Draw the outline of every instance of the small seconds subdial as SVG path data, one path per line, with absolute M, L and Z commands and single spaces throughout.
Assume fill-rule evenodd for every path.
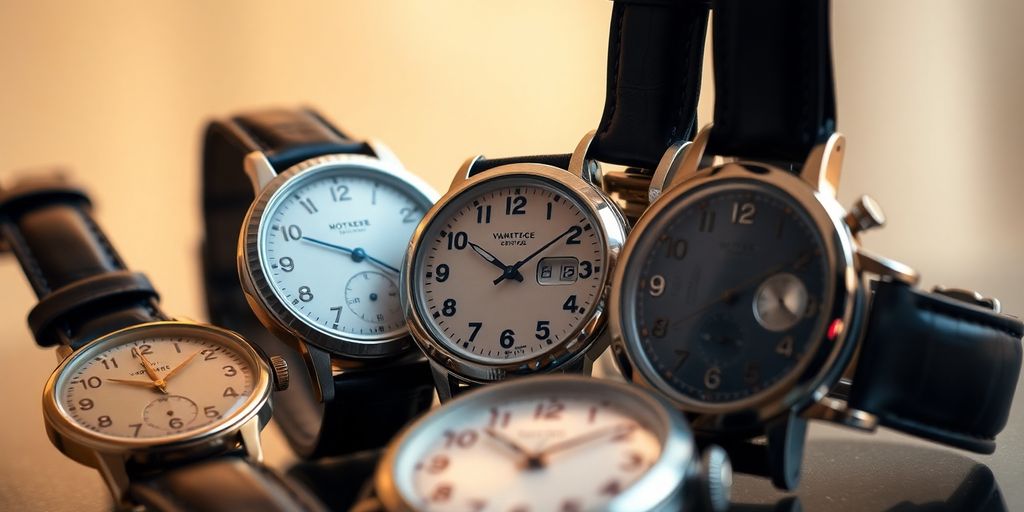
M 416 509 L 432 511 L 598 510 L 641 478 L 661 456 L 661 441 L 650 425 L 642 423 L 628 409 L 612 401 L 598 397 L 559 393 L 555 387 L 546 392 L 476 408 L 445 429 L 432 429 L 410 449 L 400 455 L 396 465 L 401 472 L 409 471 L 405 485 L 414 490 Z
M 399 276 L 399 267 L 408 239 L 431 201 L 404 182 L 378 171 L 347 166 L 321 169 L 298 175 L 271 198 L 261 221 L 259 247 L 261 262 L 273 292 L 284 306 L 302 322 L 326 334 L 361 341 L 371 342 L 403 332 L 407 327 L 392 293 Z
M 156 336 L 127 340 L 112 345 L 68 366 L 57 383 L 57 398 L 61 407 L 74 422 L 87 429 L 105 435 L 126 438 L 149 438 L 194 431 L 231 415 L 253 395 L 256 377 L 255 361 L 227 342 L 184 335 Z
M 450 202 L 428 226 L 415 259 L 413 281 L 417 306 L 436 337 L 455 351 L 478 361 L 504 363 L 521 361 L 540 356 L 575 335 L 592 314 L 600 296 L 607 257 L 606 246 L 593 215 L 559 187 L 543 179 L 519 176 L 486 182 Z

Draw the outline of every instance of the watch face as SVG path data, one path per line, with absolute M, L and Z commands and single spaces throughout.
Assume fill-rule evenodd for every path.
M 381 171 L 346 164 L 326 167 L 298 174 L 279 190 L 269 202 L 261 219 L 258 248 L 261 265 L 273 292 L 288 311 L 306 325 L 330 336 L 368 343 L 394 338 L 407 330 L 398 294 L 399 266 L 411 234 L 430 203 L 429 199 L 401 180 Z
M 105 436 L 126 439 L 171 437 L 198 431 L 226 421 L 237 413 L 255 395 L 260 395 L 260 367 L 250 349 L 243 349 L 238 341 L 200 327 L 187 328 L 168 326 L 145 330 L 132 331 L 92 345 L 73 355 L 57 377 L 54 390 L 56 402 L 63 415 L 80 428 Z
M 829 253 L 814 221 L 795 199 L 776 187 L 745 180 L 721 182 L 680 196 L 653 218 L 640 234 L 628 261 L 620 293 L 625 332 L 653 382 L 684 401 L 723 406 L 754 399 L 790 378 L 795 378 L 825 336 L 832 295 Z M 835 337 L 836 325 L 827 330 Z
M 571 191 L 546 178 L 518 175 L 487 180 L 453 198 L 436 215 L 424 231 L 415 255 L 411 274 L 413 303 L 435 339 L 457 354 L 485 364 L 515 363 L 540 356 L 577 335 L 593 314 L 600 301 L 608 251 L 598 221 Z
M 414 510 L 439 511 L 605 510 L 611 501 L 635 488 L 662 456 L 667 430 L 665 416 L 648 400 L 641 400 L 595 379 L 580 383 L 583 378 L 570 379 L 545 376 L 504 383 L 505 388 L 536 380 L 498 397 L 471 394 L 438 410 L 401 439 L 394 460 L 394 479 L 397 488 Z M 660 480 L 660 489 L 643 489 L 647 499 L 660 500 L 679 483 Z M 681 472 L 687 467 L 685 458 L 671 461 Z

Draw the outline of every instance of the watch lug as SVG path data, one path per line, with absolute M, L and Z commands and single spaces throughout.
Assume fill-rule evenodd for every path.
M 581 178 L 585 181 L 599 188 L 602 188 L 602 172 L 600 163 L 595 160 L 587 158 L 591 144 L 597 131 L 589 131 L 581 140 L 576 147 L 571 157 L 568 170 Z
M 648 199 L 649 203 L 653 203 L 661 194 L 668 183 L 672 183 L 685 158 L 685 154 L 695 145 L 690 141 L 678 141 L 669 147 L 659 162 L 651 179 L 648 194 Z
M 386 145 L 381 141 L 372 137 L 366 142 L 378 159 L 389 166 L 400 168 L 405 168 L 395 153 Z
M 833 198 L 837 196 L 843 159 L 845 152 L 845 137 L 839 133 L 832 133 L 825 142 L 817 145 L 811 150 L 800 171 L 800 177 L 814 189 L 828 194 Z
M 439 400 L 442 404 L 453 398 L 451 383 L 448 371 L 438 366 L 432 361 L 430 363 L 430 367 L 434 380 Z
M 243 167 L 250 180 L 256 195 L 272 180 L 276 177 L 277 173 L 263 152 L 259 151 L 253 151 L 245 156 L 243 163 Z
M 460 167 L 452 181 L 449 187 L 449 191 L 454 189 L 469 179 L 469 174 L 477 161 L 483 158 L 483 155 L 476 155 L 476 156 L 468 158 Z
M 322 403 L 330 401 L 334 399 L 335 389 L 332 370 L 331 357 L 329 353 L 319 348 L 308 343 L 301 343 L 300 346 L 302 355 L 307 364 L 313 386 L 312 386 L 315 398 Z
M 249 458 L 257 462 L 263 462 L 263 452 L 261 438 L 261 429 L 262 425 L 258 416 L 255 416 L 239 427 L 239 433 L 241 440 L 243 449 Z
M 831 396 L 826 396 L 808 408 L 803 417 L 810 419 L 818 419 L 869 432 L 875 431 L 878 426 L 878 419 L 875 415 L 858 409 L 850 408 L 846 400 Z
M 807 420 L 791 412 L 786 417 L 769 426 L 766 432 L 769 472 L 773 483 L 777 488 L 785 490 L 794 490 L 799 483 L 804 449 L 806 438 Z
M 892 280 L 904 283 L 913 286 L 919 282 L 920 276 L 914 269 L 905 264 L 873 253 L 863 248 L 858 247 L 855 254 L 856 267 L 861 271 L 876 275 L 883 280 Z
M 711 165 L 710 161 L 705 158 L 706 147 L 711 133 L 712 124 L 708 124 L 698 132 L 692 143 L 682 152 L 680 160 L 673 166 L 677 168 L 666 177 L 659 191 L 659 195 L 665 192 L 696 175 L 701 168 Z M 659 170 L 664 162 L 659 162 Z
M 95 453 L 96 467 L 115 499 L 122 506 L 131 506 L 127 499 L 127 495 L 130 484 L 130 480 L 127 472 L 125 459 L 122 455 L 111 453 Z

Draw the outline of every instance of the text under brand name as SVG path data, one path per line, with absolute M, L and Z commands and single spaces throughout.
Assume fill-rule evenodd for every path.
M 370 226 L 370 222 L 369 219 L 359 219 L 361 220 L 332 222 L 329 226 L 331 230 L 347 230 L 365 228 Z

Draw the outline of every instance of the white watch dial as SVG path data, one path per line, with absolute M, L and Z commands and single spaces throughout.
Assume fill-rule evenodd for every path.
M 636 413 L 637 403 L 595 395 L 560 391 L 557 385 L 496 403 L 477 402 L 460 408 L 441 409 L 433 424 L 409 435 L 395 461 L 397 484 L 417 510 L 465 512 L 505 511 L 572 511 L 599 510 L 642 478 L 661 456 L 663 445 L 656 426 L 644 422 L 651 414 Z
M 326 334 L 367 342 L 393 337 L 406 329 L 398 292 L 400 262 L 411 234 L 430 202 L 410 186 L 379 171 L 347 166 L 324 169 L 298 175 L 271 199 L 260 223 L 259 256 L 270 286 L 281 303 L 306 324 Z
M 478 189 L 458 196 L 437 215 L 426 230 L 415 260 L 413 280 L 416 308 L 437 337 L 452 350 L 471 359 L 491 363 L 508 363 L 536 358 L 574 336 L 589 319 L 600 300 L 607 252 L 598 221 L 570 194 L 545 179 L 518 176 L 483 182 Z
M 59 406 L 73 423 L 99 434 L 122 438 L 156 438 L 194 431 L 231 416 L 253 395 L 259 376 L 255 361 L 235 347 L 215 339 L 184 335 L 158 335 L 122 341 L 79 358 L 65 367 L 57 382 L 56 396 Z

